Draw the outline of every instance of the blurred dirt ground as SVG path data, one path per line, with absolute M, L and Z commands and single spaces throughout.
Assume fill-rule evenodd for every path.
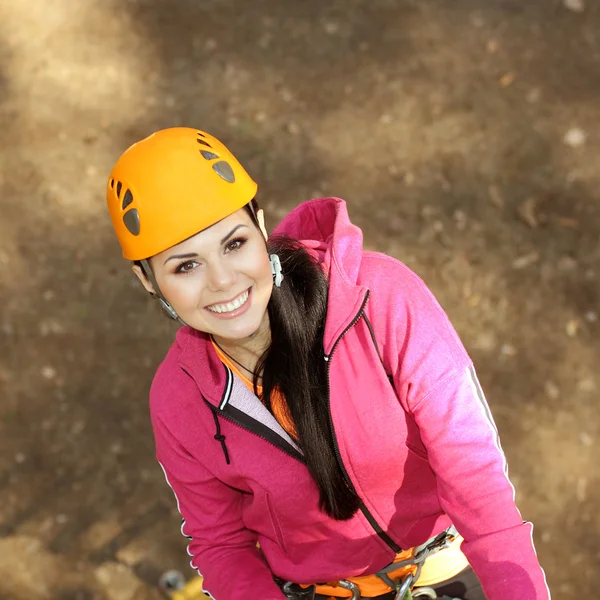
M 471 352 L 500 429 L 523 517 L 534 522 L 536 545 L 555 599 L 592 598 L 600 583 L 598 407 L 600 345 L 598 315 L 600 240 L 600 7 L 595 0 L 491 0 L 487 2 L 416 0 L 304 0 L 300 2 L 213 0 L 9 0 L 0 6 L 0 599 L 142 600 L 159 597 L 151 585 L 162 570 L 188 564 L 174 501 L 155 462 L 146 396 L 154 369 L 172 340 L 174 329 L 139 290 L 114 241 L 104 206 L 104 186 L 109 169 L 124 147 L 159 128 L 183 124 L 207 129 L 230 145 L 260 184 L 260 199 L 273 225 L 298 202 L 322 194 L 347 198 L 352 218 L 364 228 L 366 244 L 398 257 L 419 273 L 437 294 Z

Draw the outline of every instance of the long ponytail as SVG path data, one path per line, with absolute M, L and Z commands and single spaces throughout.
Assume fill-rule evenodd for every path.
M 323 337 L 327 305 L 328 281 L 319 265 L 299 242 L 282 236 L 269 238 L 268 251 L 279 255 L 284 275 L 281 287 L 274 289 L 268 308 L 271 330 L 271 345 L 258 362 L 256 372 L 262 372 L 263 402 L 271 411 L 271 394 L 276 388 L 285 397 L 289 414 L 295 425 L 308 468 L 318 487 L 320 494 L 320 508 L 333 519 L 346 520 L 352 517 L 359 509 L 359 498 L 347 485 L 336 455 L 328 402 L 328 377 L 323 345 Z

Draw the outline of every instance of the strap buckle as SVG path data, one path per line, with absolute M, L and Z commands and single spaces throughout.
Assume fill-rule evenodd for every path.
M 415 575 L 413 573 L 409 573 L 402 581 L 397 589 L 398 590 L 395 596 L 394 600 L 409 600 L 413 597 L 409 594 L 415 582 L 418 578 L 418 576 L 420 569 L 420 564 Z
M 404 600 L 411 597 L 410 592 L 416 583 L 420 575 L 421 570 L 425 561 L 430 555 L 448 547 L 458 534 L 457 530 L 451 526 L 421 546 L 417 547 L 413 556 L 408 559 L 390 564 L 376 573 L 388 586 L 397 591 L 394 600 Z M 388 574 L 401 568 L 412 566 L 416 567 L 415 571 L 407 575 L 403 579 L 397 580 L 392 580 Z
M 343 588 L 351 591 L 352 594 L 351 599 L 354 600 L 360 600 L 362 597 L 359 587 L 354 583 L 350 581 L 346 580 L 339 580 L 338 585 Z
M 281 589 L 287 600 L 314 600 L 315 596 L 315 586 L 313 585 L 305 588 L 295 583 L 287 581 L 274 577 L 275 581 Z

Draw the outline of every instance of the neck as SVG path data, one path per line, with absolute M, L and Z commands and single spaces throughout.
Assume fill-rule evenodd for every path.
M 245 338 L 237 339 L 230 339 L 214 335 L 212 336 L 216 343 L 228 354 L 250 371 L 254 371 L 258 360 L 270 345 L 271 341 L 271 332 L 268 314 L 265 310 L 265 315 L 258 330 L 253 334 Z

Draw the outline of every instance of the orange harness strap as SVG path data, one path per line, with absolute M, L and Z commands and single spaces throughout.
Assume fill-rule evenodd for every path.
M 468 566 L 468 561 L 460 549 L 463 539 L 459 534 L 449 540 L 446 546 L 431 554 L 421 564 L 420 573 L 418 564 L 403 565 L 396 569 L 387 572 L 387 576 L 394 581 L 404 581 L 410 574 L 414 577 L 418 575 L 416 582 L 418 587 L 431 586 L 454 577 Z M 347 578 L 347 581 L 357 586 L 360 591 L 361 598 L 373 598 L 396 590 L 388 585 L 380 576 L 374 574 L 365 576 Z M 340 586 L 340 582 L 329 582 L 325 585 L 316 585 L 316 593 L 333 598 L 352 598 L 351 590 Z M 392 564 L 405 562 L 415 557 L 415 549 L 409 549 L 398 554 Z
M 372 598 L 386 594 L 394 590 L 375 574 L 358 577 L 350 577 L 346 580 L 358 586 L 362 598 Z M 325 585 L 317 585 L 315 593 L 336 598 L 352 598 L 352 594 L 351 590 L 341 587 L 338 582 L 329 582 Z M 398 580 L 402 580 L 411 573 L 414 575 L 417 570 L 417 565 L 408 565 L 387 573 L 391 579 Z M 399 562 L 413 558 L 413 549 L 411 549 L 400 553 L 395 557 L 394 562 Z

